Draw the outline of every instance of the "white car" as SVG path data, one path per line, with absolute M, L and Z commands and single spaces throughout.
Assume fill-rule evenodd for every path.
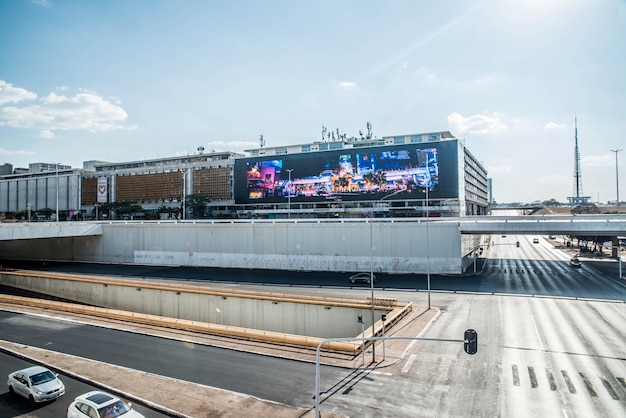
M 100 391 L 92 391 L 77 397 L 68 407 L 67 414 L 67 418 L 113 418 L 117 417 L 132 418 L 145 418 L 142 414 L 132 409 L 132 404 L 126 402 L 114 395 Z
M 53 400 L 61 396 L 65 393 L 65 386 L 54 372 L 40 366 L 34 366 L 21 370 L 19 370 L 9 374 L 7 381 L 8 388 L 11 394 L 18 394 L 28 399 L 34 403 L 49 401 Z

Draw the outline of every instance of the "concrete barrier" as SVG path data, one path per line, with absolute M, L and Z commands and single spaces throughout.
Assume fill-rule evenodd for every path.
M 268 293 L 230 289 L 221 289 L 162 282 L 16 270 L 0 272 L 0 284 L 73 300 L 84 304 L 70 303 L 5 295 L 0 295 L 0 302 L 39 307 L 107 318 L 245 339 L 303 347 L 314 348 L 329 335 L 338 334 L 342 336 L 359 334 L 362 326 L 354 320 L 358 315 L 368 319 L 372 308 L 371 299 L 360 300 L 356 299 L 298 296 L 279 293 Z M 183 312 L 201 311 L 203 306 L 215 307 L 216 303 L 229 302 L 221 305 L 225 315 L 218 318 L 231 317 L 245 323 L 245 317 L 251 314 L 245 312 L 248 307 L 253 314 L 272 322 L 279 321 L 294 330 L 324 330 L 327 335 L 317 335 L 305 332 L 290 332 L 220 323 L 215 321 L 166 315 L 158 315 L 153 312 L 140 312 L 143 307 L 154 305 L 160 311 L 170 311 L 174 309 L 161 306 L 162 301 L 169 301 L 173 295 L 194 302 L 199 306 L 189 305 Z M 393 299 L 374 299 L 376 315 L 387 314 L 385 326 L 388 330 L 413 309 L 411 304 L 402 307 Z M 125 301 L 136 299 L 137 308 L 123 309 L 118 306 L 102 306 L 102 293 L 109 293 Z M 355 353 L 361 350 L 361 343 L 327 343 L 323 347 L 328 350 Z M 366 331 L 366 337 L 383 331 L 380 319 Z M 295 315 L 302 324 L 294 324 L 292 319 Z M 244 310 L 237 316 L 231 311 Z M 137 291 L 141 291 L 141 297 L 137 296 Z M 277 308 L 278 303 L 285 308 Z

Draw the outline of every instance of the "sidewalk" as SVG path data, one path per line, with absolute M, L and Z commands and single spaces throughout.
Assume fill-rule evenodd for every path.
M 109 391 L 123 394 L 125 398 L 150 407 L 165 414 L 176 417 L 216 417 L 269 416 L 278 418 L 315 417 L 314 405 L 307 409 L 281 404 L 247 395 L 108 364 L 96 361 L 6 341 L 0 340 L 0 350 L 45 366 L 82 381 L 87 381 Z M 230 339 L 150 326 L 138 325 L 116 321 L 104 321 L 84 316 L 45 311 L 46 315 L 86 323 L 96 323 L 102 326 L 166 338 L 179 339 L 192 342 L 311 362 L 315 362 L 315 350 Z M 418 308 L 396 327 L 393 335 L 414 337 L 421 333 L 438 314 L 438 310 Z M 392 374 L 399 367 L 398 363 L 404 356 L 411 341 L 387 341 L 385 345 L 386 359 L 375 366 Z M 341 367 L 354 368 L 362 367 L 362 355 L 354 356 L 340 353 L 322 353 L 322 363 Z M 0 310 L 43 313 L 44 311 L 32 308 L 21 310 L 14 306 L 0 305 Z M 371 351 L 366 351 L 365 367 L 369 367 L 371 359 Z M 380 342 L 376 347 L 378 359 L 382 354 Z M 336 414 L 322 413 L 322 417 L 342 417 Z M 125 379 L 119 379 L 120 374 L 124 375 Z

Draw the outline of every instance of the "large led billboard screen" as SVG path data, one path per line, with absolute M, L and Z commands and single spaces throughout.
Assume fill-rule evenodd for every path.
M 336 200 L 379 200 L 389 196 L 389 200 L 422 199 L 427 187 L 430 199 L 458 198 L 458 171 L 457 140 L 429 143 L 409 144 L 379 147 L 353 148 L 331 151 L 246 158 L 235 160 L 234 196 L 237 204 L 281 203 L 291 195 L 291 202 Z

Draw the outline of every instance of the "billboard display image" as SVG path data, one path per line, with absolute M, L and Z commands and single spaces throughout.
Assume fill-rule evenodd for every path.
M 402 199 L 408 198 L 419 199 L 427 188 L 434 195 L 441 190 L 440 162 L 450 162 L 449 150 L 443 150 L 430 144 L 415 144 L 398 146 L 343 149 L 335 151 L 287 155 L 273 159 L 260 157 L 237 160 L 235 167 L 235 198 L 237 203 L 281 202 L 290 196 L 293 201 L 320 201 L 329 199 L 350 200 L 379 200 L 393 193 L 395 198 Z M 443 189 L 449 194 L 456 186 L 456 164 L 446 164 L 448 172 L 444 179 Z

